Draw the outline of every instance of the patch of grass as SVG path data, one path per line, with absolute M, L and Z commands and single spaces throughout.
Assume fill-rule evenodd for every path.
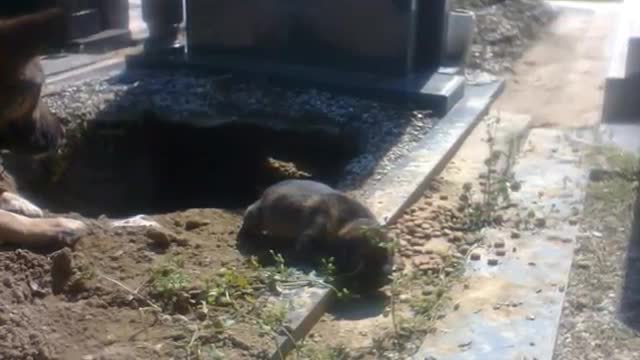
M 218 272 L 217 276 L 210 278 L 205 282 L 206 294 L 206 301 L 208 305 L 227 306 L 231 306 L 236 307 L 236 301 L 239 299 L 247 301 L 251 303 L 255 302 L 255 294 L 253 286 L 255 280 L 242 273 L 237 269 L 229 269 L 223 268 Z
M 283 326 L 287 318 L 288 313 L 286 304 L 280 302 L 276 302 L 268 305 L 264 307 L 259 311 L 258 324 L 263 332 L 267 334 L 271 334 L 279 331 Z
M 150 280 L 150 285 L 152 297 L 158 300 L 166 310 L 175 311 L 177 306 L 177 301 L 183 301 L 188 286 L 191 282 L 184 271 L 184 261 L 180 258 L 169 257 L 151 269 Z
M 298 360 L 348 360 L 353 358 L 350 353 L 348 349 L 345 345 L 329 346 L 323 346 L 316 344 L 310 344 L 306 343 L 301 346 L 299 351 L 295 359 Z

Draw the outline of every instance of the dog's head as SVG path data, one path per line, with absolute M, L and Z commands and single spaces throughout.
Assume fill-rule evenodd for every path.
M 350 284 L 347 286 L 358 292 L 365 292 L 379 289 L 390 282 L 394 263 L 393 242 L 382 227 L 373 219 L 359 219 L 349 223 L 341 229 L 338 235 L 338 256 L 336 260 L 339 269 L 346 273 L 344 279 Z
M 45 80 L 45 76 L 37 54 L 50 46 L 58 45 L 64 41 L 65 33 L 65 14 L 59 9 L 52 9 L 36 13 L 10 18 L 0 18 L 0 79 L 0 137 L 3 145 L 16 152 L 31 153 L 43 152 L 58 146 L 64 135 L 63 127 L 41 101 L 41 93 Z

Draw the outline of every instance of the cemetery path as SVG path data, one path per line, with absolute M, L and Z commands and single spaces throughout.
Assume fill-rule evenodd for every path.
M 584 11 L 576 11 L 561 15 L 545 35 L 524 54 L 523 58 L 513 66 L 513 74 L 507 77 L 506 91 L 493 106 L 495 110 L 532 115 L 534 127 L 560 127 L 565 128 L 595 125 L 599 122 L 603 96 L 604 76 L 607 64 L 607 39 L 613 33 L 615 8 L 605 7 L 592 13 Z

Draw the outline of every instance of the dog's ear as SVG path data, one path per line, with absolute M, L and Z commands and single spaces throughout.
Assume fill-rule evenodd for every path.
M 58 47 L 64 45 L 67 33 L 67 21 L 66 16 L 60 7 L 34 13 L 11 18 L 0 19 L 0 52 L 2 56 L 0 63 L 5 69 L 13 70 L 13 68 L 23 66 L 28 60 L 37 55 L 47 47 L 52 46 Z

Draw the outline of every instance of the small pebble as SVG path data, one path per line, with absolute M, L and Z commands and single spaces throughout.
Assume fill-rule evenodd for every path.
M 501 249 L 505 247 L 505 245 L 506 245 L 504 241 L 497 241 L 494 243 L 494 247 L 497 249 Z
M 440 200 L 448 200 L 448 195 L 444 194 L 442 194 L 439 196 Z
M 481 255 L 478 253 L 473 253 L 470 255 L 470 259 L 473 261 L 479 261 L 481 259 Z
M 506 251 L 502 249 L 496 251 L 496 255 L 502 257 L 506 255 Z
M 535 221 L 535 226 L 541 228 L 545 227 L 546 225 L 546 220 L 543 218 L 537 218 Z
M 511 238 L 514 239 L 519 239 L 521 236 L 520 232 L 514 230 L 514 231 L 511 232 Z
M 153 227 L 150 227 L 145 234 L 147 238 L 153 241 L 155 245 L 161 248 L 166 248 L 170 246 L 171 242 L 176 240 L 176 235 L 166 230 Z
M 531 321 L 535 320 L 535 316 L 533 315 L 528 315 L 527 317 L 528 318 L 526 319 Z
M 574 226 L 578 224 L 578 220 L 574 218 L 570 218 L 572 219 L 568 219 L 570 220 L 568 221 L 570 225 Z
M 487 264 L 491 266 L 494 266 L 498 265 L 498 259 L 492 258 L 487 260 Z
M 588 270 L 591 266 L 587 261 L 581 260 L 576 263 L 577 268 Z
M 463 255 L 466 255 L 470 249 L 468 246 L 464 245 L 458 247 L 458 252 Z

